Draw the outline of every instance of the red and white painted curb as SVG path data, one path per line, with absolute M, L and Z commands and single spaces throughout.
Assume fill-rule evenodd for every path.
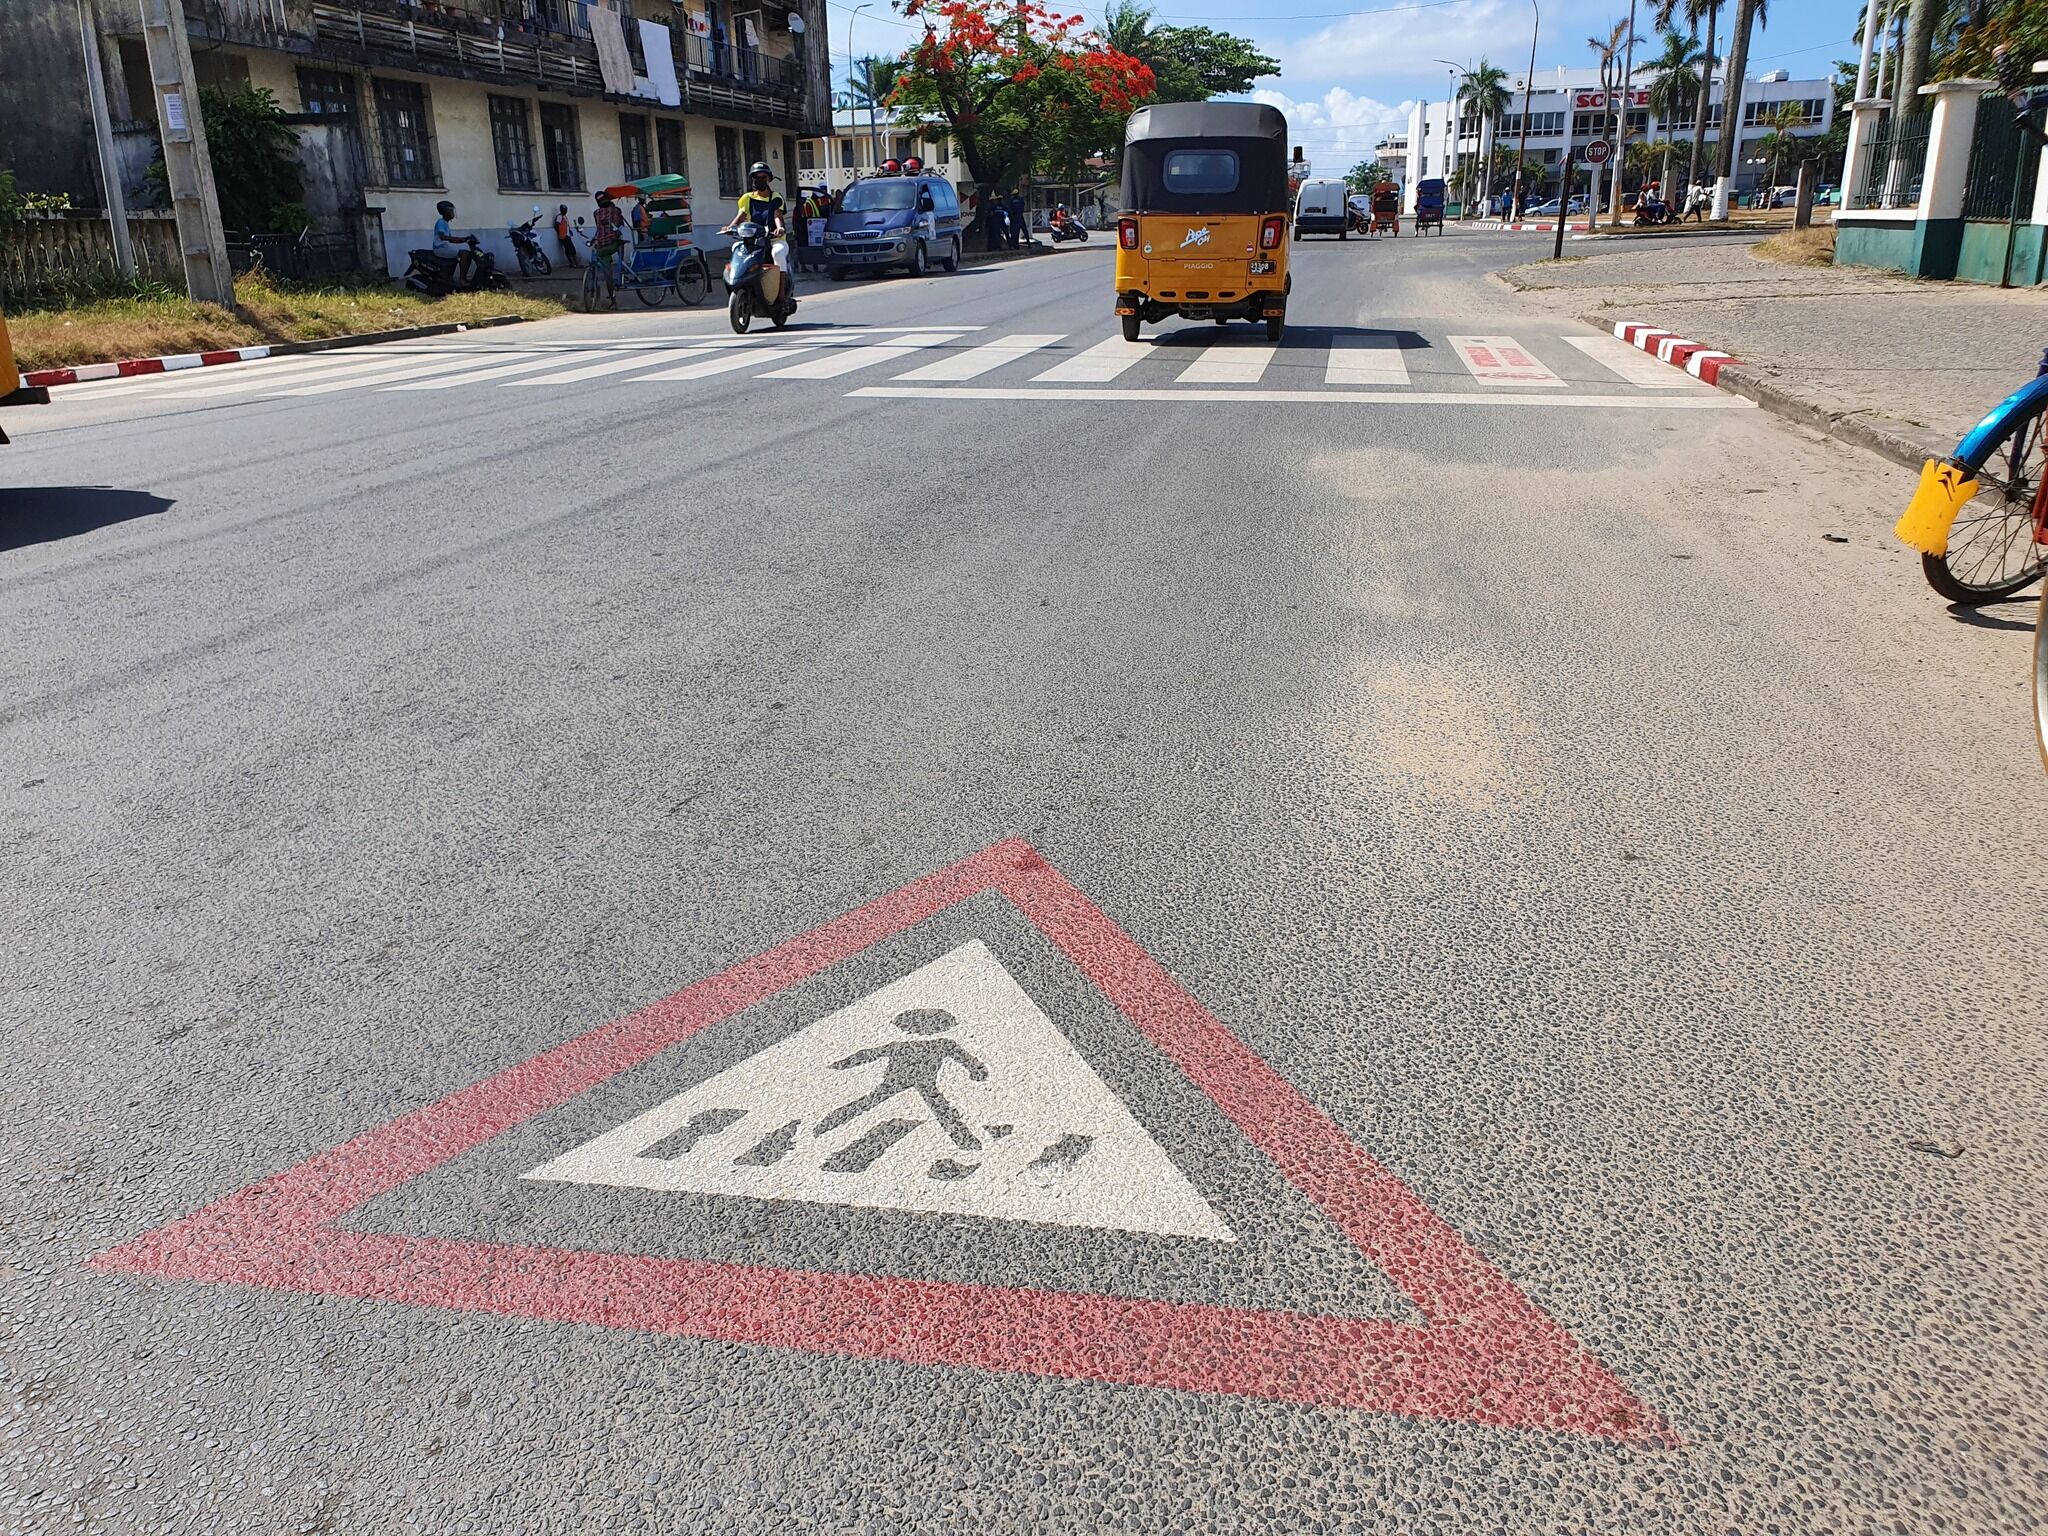
M 1672 332 L 1637 322 L 1618 322 L 1613 327 L 1613 334 L 1619 339 L 1668 363 L 1709 384 L 1716 384 L 1722 367 L 1741 361 L 1728 353 L 1716 350 Z
M 32 386 L 55 386 L 105 379 L 153 374 L 262 359 L 271 355 L 272 349 L 268 345 L 166 356 L 34 371 L 23 376 L 22 383 Z
M 1556 228 L 1555 223 L 1521 221 L 1511 222 L 1496 220 L 1479 220 L 1473 222 L 1470 227 L 1487 232 L 1531 232 L 1554 233 Z M 1566 226 L 1568 231 L 1585 231 L 1588 227 L 1586 223 L 1570 223 Z

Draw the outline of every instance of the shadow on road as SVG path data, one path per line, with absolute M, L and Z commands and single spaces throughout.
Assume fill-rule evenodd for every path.
M 100 487 L 0 488 L 0 552 L 70 538 L 134 519 L 160 514 L 175 504 L 171 500 L 146 492 Z
M 2031 593 L 2006 601 L 2025 604 L 2030 618 L 2024 620 L 2004 617 L 1981 608 L 1974 608 L 1952 603 L 1946 608 L 1949 615 L 1958 622 L 1975 627 L 1997 630 L 2031 632 L 2037 627 L 2031 617 L 2038 596 Z

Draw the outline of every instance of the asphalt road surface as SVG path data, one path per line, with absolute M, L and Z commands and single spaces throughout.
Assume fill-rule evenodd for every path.
M 2025 606 L 1949 614 L 1888 535 L 1911 480 L 1528 307 L 1488 277 L 1533 239 L 1453 236 L 1298 244 L 1288 338 L 1190 324 L 1115 338 L 1104 246 L 918 281 L 812 284 L 789 331 L 732 338 L 720 312 L 631 312 L 63 391 L 0 457 L 0 744 L 4 744 L 5 1369 L 0 1525 L 10 1532 L 2019 1532 L 2043 1527 L 2048 1228 L 2043 1129 L 2044 785 L 2027 736 Z

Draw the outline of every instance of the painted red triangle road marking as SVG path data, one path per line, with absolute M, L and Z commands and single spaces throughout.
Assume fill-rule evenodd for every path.
M 951 1365 L 1578 1433 L 1636 1443 L 1675 1444 L 1675 1437 L 1608 1369 L 1174 981 L 1163 968 L 1025 842 L 1011 839 L 279 1174 L 94 1259 L 93 1267 L 170 1279 L 229 1282 L 926 1364 Z M 1411 1300 L 1423 1324 L 1050 1291 L 357 1232 L 334 1225 L 354 1209 L 785 989 L 966 899 L 991 890 L 1007 898 Z

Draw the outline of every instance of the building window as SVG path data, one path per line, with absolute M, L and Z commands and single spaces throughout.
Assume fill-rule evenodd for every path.
M 309 114 L 355 119 L 357 112 L 357 91 L 354 77 L 343 72 L 305 68 L 297 71 L 302 110 Z
M 850 170 L 856 168 L 856 156 L 855 145 L 852 139 L 838 139 L 839 163 L 841 168 Z
M 396 187 L 428 187 L 438 185 L 425 87 L 416 82 L 380 79 L 373 84 L 387 184 Z
M 807 172 L 817 170 L 815 141 L 806 139 L 800 142 L 798 149 L 798 169 Z
M 719 126 L 714 129 L 719 196 L 737 198 L 743 189 L 738 132 L 731 127 Z
M 1611 126 L 1611 118 L 1606 111 L 1595 110 L 1578 112 L 1574 116 L 1572 134 L 1575 141 L 1582 142 L 1595 138 L 1604 138 Z
M 657 119 L 655 124 L 659 173 L 666 175 L 687 175 L 687 158 L 683 125 L 680 121 L 672 119 Z
M 1795 120 L 1796 126 L 1819 126 L 1825 111 L 1825 102 L 1817 98 L 1800 101 L 1750 101 L 1744 103 L 1743 122 L 1746 128 L 1772 122 L 1778 113 L 1788 107 L 1797 109 L 1798 115 Z
M 538 186 L 530 133 L 527 102 L 520 98 L 491 95 L 489 99 L 489 113 L 498 184 L 501 189 L 532 189 Z
M 650 174 L 650 153 L 648 137 L 648 118 L 643 114 L 621 113 L 619 117 L 619 130 L 623 179 L 629 181 L 639 180 Z
M 1532 111 L 1528 116 L 1528 133 L 1533 136 L 1560 136 L 1564 130 L 1564 111 L 1554 111 Z M 1499 133 L 1500 138 L 1518 138 L 1522 132 L 1522 113 L 1504 115 Z
M 765 135 L 761 130 L 743 130 L 743 154 L 747 167 L 767 160 L 767 152 Z
M 905 135 L 892 136 L 891 143 L 890 157 L 900 161 L 910 156 L 912 152 L 912 142 L 910 137 Z
M 558 191 L 579 191 L 584 189 L 577 108 L 569 105 L 543 102 L 540 106 L 539 113 L 547 182 L 550 189 Z

